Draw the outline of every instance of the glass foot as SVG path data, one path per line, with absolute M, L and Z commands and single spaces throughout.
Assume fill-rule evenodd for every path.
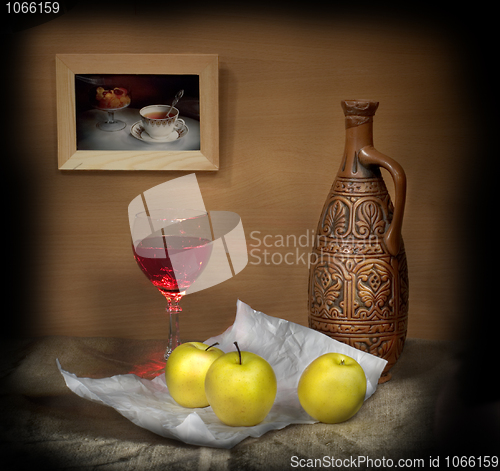
M 97 123 L 97 126 L 100 130 L 108 132 L 113 132 L 121 130 L 125 128 L 126 127 L 126 123 L 122 121 L 118 120 L 114 121 L 109 121 Z

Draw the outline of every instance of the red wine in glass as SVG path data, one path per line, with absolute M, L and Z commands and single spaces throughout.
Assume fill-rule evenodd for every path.
M 209 240 L 197 237 L 166 235 L 152 235 L 144 239 L 133 249 L 135 259 L 142 271 L 163 294 L 170 295 L 186 291 L 201 273 L 208 262 L 211 254 L 212 246 Z

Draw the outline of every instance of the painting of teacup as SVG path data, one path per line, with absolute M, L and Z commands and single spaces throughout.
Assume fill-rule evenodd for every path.
M 178 122 L 185 124 L 183 120 L 179 116 L 179 110 L 176 108 L 169 105 L 149 105 L 141 109 L 140 112 L 142 124 L 146 132 L 154 139 L 164 139 L 175 129 L 177 121 Z

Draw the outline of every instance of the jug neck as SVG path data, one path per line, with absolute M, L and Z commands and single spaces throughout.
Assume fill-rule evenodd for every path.
M 359 162 L 358 155 L 360 150 L 364 147 L 369 146 L 373 146 L 373 117 L 379 102 L 350 100 L 342 102 L 342 106 L 345 114 L 345 144 L 343 158 L 338 175 L 347 178 L 365 178 L 380 177 L 380 172 L 378 167 L 369 168 L 365 167 Z

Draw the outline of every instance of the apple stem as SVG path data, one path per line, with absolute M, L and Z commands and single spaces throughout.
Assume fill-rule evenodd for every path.
M 235 340 L 234 344 L 236 347 L 238 351 L 239 357 L 239 361 L 240 365 L 242 364 L 241 361 L 241 352 L 238 345 L 236 341 Z
M 211 348 L 217 345 L 219 345 L 219 343 L 217 342 L 207 347 L 206 350 L 207 351 Z
M 342 359 L 340 363 L 340 365 L 344 365 L 344 359 Z

